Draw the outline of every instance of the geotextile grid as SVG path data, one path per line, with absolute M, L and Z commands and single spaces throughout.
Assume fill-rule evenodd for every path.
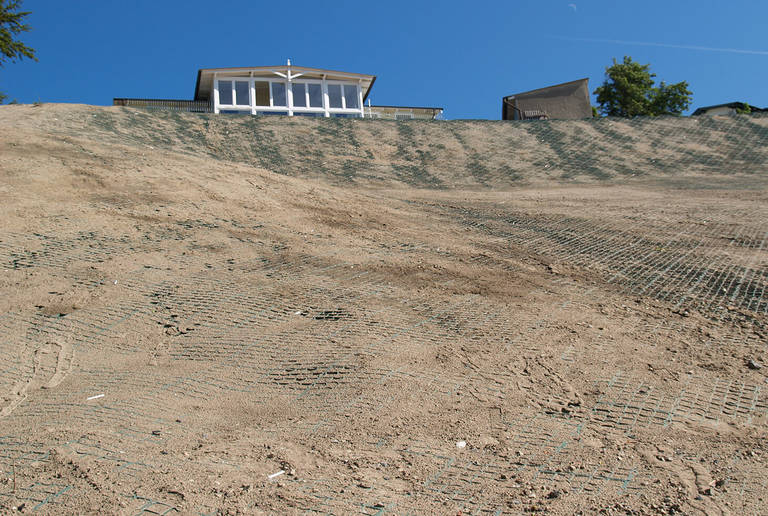
M 16 273 L 43 273 L 90 295 L 103 295 L 103 302 L 81 308 L 47 311 L 15 307 L 0 315 L 0 389 L 9 396 L 0 426 L 73 428 L 72 434 L 10 435 L 0 430 L 0 474 L 18 476 L 14 499 L 39 512 L 66 512 L 77 496 L 90 492 L 86 482 L 58 483 L 54 471 L 69 458 L 105 472 L 124 485 L 142 486 L 161 471 L 193 469 L 213 476 L 248 471 L 250 459 L 201 445 L 218 427 L 194 416 L 196 404 L 246 394 L 251 411 L 277 403 L 304 416 L 289 427 L 265 423 L 255 434 L 274 439 L 294 431 L 306 442 L 344 438 L 352 421 L 394 420 L 401 401 L 415 397 L 427 411 L 469 404 L 488 418 L 432 437 L 411 428 L 389 437 L 374 429 L 353 443 L 356 453 L 394 458 L 413 467 L 412 478 L 399 483 L 393 459 L 376 459 L 386 478 L 376 481 L 339 476 L 284 480 L 299 511 L 323 513 L 400 514 L 457 507 L 467 514 L 516 514 L 526 505 L 509 501 L 508 492 L 557 497 L 564 491 L 614 499 L 639 497 L 658 472 L 643 461 L 601 454 L 589 443 L 606 433 L 632 438 L 643 432 L 672 432 L 688 422 L 762 425 L 768 413 L 765 385 L 725 371 L 696 372 L 672 389 L 650 374 L 624 372 L 611 355 L 610 338 L 575 321 L 594 304 L 594 292 L 664 303 L 682 318 L 663 324 L 625 306 L 627 333 L 652 336 L 660 342 L 697 333 L 681 312 L 693 310 L 724 324 L 725 331 L 692 343 L 703 350 L 752 350 L 764 344 L 748 327 L 724 323 L 759 318 L 766 311 L 765 224 L 762 210 L 749 204 L 735 213 L 708 213 L 705 224 L 692 220 L 614 220 L 508 210 L 500 205 L 453 208 L 423 204 L 423 209 L 478 238 L 492 237 L 485 250 L 467 258 L 473 266 L 514 271 L 513 250 L 524 249 L 547 260 L 551 268 L 568 267 L 595 275 L 600 281 L 586 284 L 560 277 L 540 280 L 534 294 L 557 302 L 541 315 L 459 287 L 461 281 L 448 280 L 441 286 L 458 288 L 452 295 L 434 299 L 391 282 L 387 274 L 352 262 L 288 252 L 280 241 L 254 247 L 247 259 L 211 254 L 172 256 L 166 269 L 138 264 L 115 279 L 97 268 L 86 274 L 71 263 L 99 264 L 114 257 L 156 251 L 160 243 L 105 236 L 97 232 L 2 235 L 0 266 Z M 119 493 L 131 514 L 166 514 L 184 511 L 174 493 L 163 496 L 125 487 Z M 594 381 L 594 394 L 580 400 L 564 397 L 558 367 L 576 373 L 586 363 L 604 364 L 604 376 Z M 414 242 L 370 247 L 382 257 L 454 257 L 455 250 Z M 727 480 L 745 493 L 761 497 L 766 488 L 754 459 L 735 457 L 746 466 Z M 481 427 L 494 437 L 473 435 L 468 448 L 457 447 L 455 434 Z M 511 397 L 529 390 L 527 410 L 511 411 Z M 187 458 L 166 451 L 181 444 L 205 450 Z M 456 367 L 443 369 L 423 366 L 435 354 Z M 25 385 L 51 385 L 65 376 L 70 388 L 27 389 Z M 220 230 L 219 223 L 184 222 L 205 232 Z M 0 492 L 10 501 L 7 482 Z M 457 408 L 457 419 L 469 416 Z M 200 506 L 200 514 L 216 510 Z
M 146 145 L 192 155 L 202 155 L 257 166 L 281 174 L 304 177 L 321 177 L 326 181 L 342 184 L 384 185 L 395 183 L 423 188 L 451 188 L 455 186 L 489 186 L 520 185 L 536 179 L 567 181 L 621 181 L 647 177 L 672 182 L 681 170 L 698 174 L 704 179 L 716 175 L 757 177 L 765 171 L 768 155 L 764 142 L 768 139 L 768 116 L 764 113 L 730 116 L 607 118 L 579 120 L 521 121 L 403 121 L 320 119 L 291 119 L 280 117 L 234 117 L 198 114 L 145 113 L 137 109 L 111 108 L 88 117 L 77 113 L 58 121 L 56 130 L 66 133 L 85 131 L 111 142 L 141 147 Z M 164 127 L 163 138 L 158 139 L 158 127 Z M 708 188 L 708 181 L 702 180 L 699 188 Z
M 636 225 L 623 226 L 614 220 L 600 220 L 514 214 L 503 214 L 468 207 L 460 209 L 440 209 L 441 214 L 466 226 L 503 240 L 506 244 L 524 247 L 563 265 L 583 267 L 600 272 L 605 280 L 620 287 L 622 292 L 629 295 L 643 295 L 670 302 L 680 309 L 694 309 L 713 314 L 720 313 L 729 305 L 760 313 L 768 313 L 768 299 L 765 295 L 768 276 L 763 250 L 768 236 L 765 226 L 756 224 L 766 216 L 764 208 L 743 214 L 743 220 L 752 222 L 735 226 L 722 223 L 717 220 L 718 215 L 710 213 L 701 219 L 681 222 L 660 234 L 652 227 L 649 235 L 638 234 Z

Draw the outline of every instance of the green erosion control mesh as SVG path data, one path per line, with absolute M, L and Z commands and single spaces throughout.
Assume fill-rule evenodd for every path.
M 324 178 L 344 185 L 407 185 L 421 188 L 502 187 L 543 180 L 619 183 L 634 177 L 690 188 L 722 188 L 713 192 L 576 187 L 531 200 L 472 191 L 443 202 L 432 192 L 381 206 L 414 214 L 414 227 L 390 228 L 387 234 L 329 238 L 331 254 L 320 239 L 246 209 L 190 210 L 175 218 L 135 218 L 127 225 L 88 227 L 87 217 L 58 220 L 49 213 L 29 218 L 35 229 L 0 232 L 0 269 L 10 281 L 43 281 L 44 291 L 82 293 L 83 305 L 44 310 L 23 295 L 0 314 L 0 510 L 23 504 L 25 511 L 43 514 L 76 513 L 84 507 L 116 507 L 125 514 L 223 514 L 233 498 L 242 512 L 341 514 L 522 514 L 543 499 L 564 500 L 583 495 L 587 509 L 656 506 L 668 514 L 680 496 L 694 504 L 707 500 L 741 514 L 762 514 L 768 492 L 764 448 L 755 444 L 768 416 L 768 392 L 763 374 L 745 361 L 765 349 L 768 223 L 764 193 L 767 156 L 768 116 L 529 122 L 408 122 L 282 119 L 144 112 L 127 108 L 62 112 L 49 129 L 61 137 L 159 149 L 252 164 L 283 174 Z M 493 284 L 526 272 L 525 292 L 513 301 L 481 291 L 471 274 L 486 269 Z M 113 207 L 97 196 L 80 199 L 76 207 L 111 221 Z M 290 444 L 324 466 L 313 469 L 277 451 Z M 713 476 L 691 494 L 681 482 L 703 468 Z M 735 177 L 756 191 L 729 190 L 728 177 Z M 241 414 L 250 415 L 245 426 L 231 424 Z M 222 242 L 219 252 L 198 242 Z M 413 265 L 398 277 L 394 265 Z M 430 277 L 424 269 L 448 270 Z M 424 273 L 425 283 L 408 282 Z M 569 381 L 580 388 L 575 400 Z
M 114 107 L 85 117 L 87 128 L 108 140 L 137 145 L 149 145 L 256 165 L 281 174 L 325 178 L 340 183 L 380 184 L 395 183 L 430 188 L 461 186 L 505 186 L 540 180 L 593 181 L 640 178 L 672 180 L 683 173 L 698 175 L 751 175 L 764 172 L 768 161 L 768 114 L 749 115 L 620 119 L 604 118 L 579 121 L 400 121 L 333 119 L 309 119 L 153 112 Z
M 234 393 L 247 393 L 253 407 L 281 401 L 287 407 L 306 407 L 314 415 L 291 426 L 304 439 L 324 441 L 353 416 L 361 420 L 383 417 L 411 385 L 445 403 L 466 391 L 486 407 L 500 405 L 519 379 L 504 367 L 468 369 L 462 374 L 425 370 L 412 365 L 389 366 L 386 357 L 461 339 L 479 356 L 490 342 L 502 340 L 510 357 L 540 345 L 540 336 L 558 333 L 557 314 L 577 311 L 590 302 L 591 291 L 564 279 L 554 282 L 567 293 L 567 300 L 539 319 L 509 312 L 479 295 L 460 296 L 440 305 L 410 296 L 390 285 L 386 274 L 364 270 L 348 262 L 328 263 L 308 255 L 284 262 L 278 253 L 266 251 L 234 267 L 222 257 L 203 257 L 207 267 L 182 254 L 171 257 L 175 264 L 196 269 L 181 282 L 175 275 L 140 265 L 114 286 L 109 278 L 68 270 L 65 263 L 96 261 L 130 253 L 144 245 L 155 250 L 156 238 L 140 242 L 93 233 L 5 235 L 0 250 L 0 266 L 9 270 L 47 271 L 87 290 L 119 289 L 125 294 L 119 301 L 58 316 L 10 311 L 0 316 L 0 330 L 21 339 L 0 341 L 3 363 L 0 379 L 5 392 L 18 381 L 52 374 L 13 351 L 19 348 L 41 350 L 48 342 L 68 342 L 79 357 L 111 352 L 127 358 L 142 351 L 133 335 L 152 325 L 168 335 L 167 355 L 176 363 L 197 364 L 192 370 L 136 373 L 132 367 L 76 367 L 60 359 L 72 377 L 90 386 L 87 391 L 51 390 L 44 399 L 22 403 L 4 420 L 21 427 L 38 420 L 59 427 L 110 429 L 57 443 L 57 449 L 109 471 L 115 480 L 140 485 L 159 471 L 198 469 L 216 475 L 241 471 L 248 466 L 235 453 L 187 458 L 163 453 L 171 443 L 192 443 L 211 430 L 188 417 L 175 421 L 174 405 L 201 402 Z M 510 503 L 504 490 L 523 481 L 545 488 L 612 499 L 635 500 L 655 478 L 645 462 L 614 457 L 589 458 L 591 442 L 606 431 L 630 436 L 649 429 L 668 431 L 672 425 L 703 421 L 747 424 L 768 414 L 768 399 L 761 385 L 717 375 L 713 377 L 686 376 L 677 391 L 660 391 L 654 383 L 620 370 L 608 370 L 594 384 L 601 395 L 580 414 L 545 411 L 533 415 L 503 414 L 487 430 L 505 437 L 505 449 L 517 451 L 513 457 L 481 449 L 462 452 L 453 445 L 417 438 L 374 436 L 357 445 L 356 453 L 399 458 L 423 473 L 403 490 L 390 484 L 337 478 L 285 479 L 300 512 L 377 514 L 439 511 L 447 502 L 469 514 L 517 514 L 524 506 Z M 517 242 L 550 256 L 622 272 L 607 278 L 630 292 L 643 292 L 721 318 L 728 317 L 721 305 L 732 302 L 765 314 L 765 271 L 733 268 L 724 255 L 712 261 L 710 235 L 728 230 L 736 246 L 764 247 L 765 226 L 736 225 L 654 228 L 634 241 L 608 222 L 597 226 L 575 219 L 547 219 L 469 209 L 440 213 L 479 231 Z M 89 485 L 60 484 L 38 469 L 52 462 L 51 447 L 22 435 L 0 435 L 0 474 L 23 477 L 13 499 L 41 512 L 66 512 Z M 182 512 L 171 495 L 158 499 L 118 490 L 133 515 Z M 558 349 L 559 364 L 575 366 L 598 355 L 610 344 L 600 338 Z M 728 478 L 728 487 L 746 495 L 741 508 L 750 512 L 766 486 L 736 472 Z M 681 323 L 656 323 L 626 329 L 636 335 L 694 331 Z M 216 223 L 181 222 L 179 231 L 215 231 L 243 224 L 221 220 Z M 712 339 L 707 346 L 747 346 L 750 336 L 729 335 Z M 414 244 L 380 249 L 381 256 L 430 251 Z M 95 404 L 86 397 L 105 392 L 109 398 Z M 284 429 L 263 428 L 264 433 L 279 436 Z M 199 514 L 216 514 L 215 509 L 200 506 Z M 634 249 L 635 260 L 622 255 L 623 249 Z M 692 454 L 684 459 L 695 465 L 701 458 Z M 688 233 L 684 241 L 675 240 L 678 230 Z M 477 260 L 479 265 L 494 266 L 491 260 Z M 247 273 L 250 288 L 241 287 Z

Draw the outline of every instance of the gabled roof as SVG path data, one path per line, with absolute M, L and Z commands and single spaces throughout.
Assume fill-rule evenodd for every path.
M 331 80 L 361 81 L 364 101 L 367 98 L 376 79 L 375 75 L 353 73 L 289 65 L 281 65 L 277 66 L 242 67 L 228 68 L 213 68 L 201 69 L 198 71 L 194 100 L 204 100 L 209 99 L 213 88 L 213 78 L 216 73 L 236 77 L 250 77 L 254 76 L 275 78 L 286 77 L 290 71 L 292 76 L 315 79 L 325 78 Z
M 559 84 L 528 91 L 506 96 L 504 99 L 518 98 L 530 95 L 537 95 L 557 88 L 574 85 L 581 83 L 588 82 L 589 78 L 580 79 Z
M 693 112 L 691 116 L 696 116 L 704 114 L 710 110 L 719 108 L 744 109 L 748 106 L 748 104 L 741 102 L 729 102 L 731 103 L 717 104 L 719 105 L 706 106 L 698 108 Z M 752 112 L 761 112 L 768 111 L 768 108 L 759 108 L 755 106 L 749 105 L 749 107 Z
M 502 120 L 547 118 L 552 119 L 577 119 L 588 118 L 592 116 L 592 109 L 589 95 L 588 78 L 576 80 L 511 95 L 502 98 Z M 525 111 L 538 111 L 539 113 L 526 114 Z

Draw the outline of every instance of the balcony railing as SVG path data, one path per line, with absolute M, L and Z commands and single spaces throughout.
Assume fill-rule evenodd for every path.
M 214 113 L 212 102 L 206 101 L 157 99 L 113 98 L 113 105 L 163 111 L 168 111 L 202 113 Z M 436 108 L 404 108 L 377 110 L 376 106 L 370 107 L 364 106 L 364 118 L 392 120 L 427 120 L 442 119 L 442 109 Z
M 205 113 L 212 113 L 213 109 L 212 104 L 208 101 L 183 100 L 161 99 L 143 99 L 121 98 L 113 98 L 113 105 L 140 108 L 154 110 L 184 112 Z

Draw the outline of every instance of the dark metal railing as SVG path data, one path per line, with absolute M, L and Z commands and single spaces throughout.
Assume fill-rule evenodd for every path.
M 207 113 L 212 113 L 213 109 L 212 104 L 208 101 L 183 100 L 163 99 L 144 99 L 122 98 L 113 98 L 113 106 L 123 106 L 155 110 L 184 112 Z

